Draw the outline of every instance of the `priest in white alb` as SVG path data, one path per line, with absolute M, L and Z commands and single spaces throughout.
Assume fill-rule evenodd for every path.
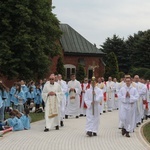
M 76 116 L 74 117 L 78 118 L 80 114 L 80 98 L 81 90 L 81 86 L 80 82 L 76 80 L 76 78 L 75 74 L 72 74 L 71 77 L 71 81 L 68 82 L 68 94 L 69 92 L 68 99 L 68 103 L 66 108 L 65 117 L 67 120 L 68 116 Z
M 139 95 L 137 89 L 132 86 L 131 83 L 131 78 L 126 78 L 125 83 L 126 81 L 126 85 L 121 88 L 118 94 L 118 97 L 120 101 L 120 109 L 119 114 L 120 112 L 120 117 L 122 124 L 122 135 L 126 135 L 126 137 L 130 137 L 129 132 L 133 132 L 135 127 L 136 121 L 136 116 L 135 118 L 136 112 L 136 102 L 138 101 Z
M 97 88 L 96 83 L 97 82 L 93 81 L 92 82 L 90 89 L 87 89 L 85 93 L 84 101 L 85 101 L 87 107 L 86 114 L 86 134 L 91 137 L 92 136 L 97 136 L 98 129 L 99 125 L 100 117 L 100 103 L 101 103 L 103 98 L 103 94 L 102 90 L 98 87 Z M 94 104 L 94 109 L 93 107 Z
M 104 78 L 102 77 L 97 79 L 99 80 L 98 81 L 97 86 L 101 89 L 103 93 L 103 97 L 102 102 L 100 106 L 100 114 L 103 114 L 101 113 L 106 112 L 107 106 L 105 98 L 107 97 L 105 97 L 106 91 L 106 86 L 104 80 Z
M 143 96 L 146 95 L 146 85 L 145 85 L 139 81 L 141 80 L 140 79 L 138 75 L 135 75 L 134 78 L 134 83 L 133 81 L 132 86 L 136 88 L 139 94 L 139 98 L 137 102 L 137 105 L 136 118 L 137 127 L 141 124 L 144 117 L 144 113 L 143 100 Z
M 58 83 L 60 84 L 63 94 L 62 101 L 60 103 L 60 125 L 63 126 L 64 126 L 63 119 L 65 117 L 65 113 L 66 101 L 66 93 L 68 89 L 66 82 L 67 81 L 62 80 L 62 75 L 60 74 L 58 74 Z
M 80 116 L 85 116 L 86 114 L 86 108 L 87 108 L 85 104 L 84 99 L 85 91 L 90 88 L 90 83 L 88 83 L 88 78 L 85 77 L 84 80 L 83 84 L 82 82 L 81 85 L 82 89 L 80 99 Z
M 145 115 L 146 121 L 149 117 L 150 119 L 150 82 L 148 79 L 147 81 L 146 85 L 147 89 L 146 94 L 146 99 L 145 106 L 146 104 L 145 109 Z
M 46 124 L 44 132 L 46 132 L 50 130 L 51 129 L 56 128 L 54 129 L 59 130 L 60 118 L 60 102 L 62 99 L 62 92 L 61 87 L 58 83 L 54 82 L 55 78 L 55 75 L 53 74 L 51 74 L 49 78 L 49 82 L 48 80 L 44 86 L 42 93 L 42 97 L 44 102 L 45 102 L 45 118 Z
M 107 106 L 108 112 L 111 112 L 113 110 L 114 106 L 115 92 L 115 86 L 113 80 L 112 82 L 112 77 L 109 77 L 107 82 L 106 83 L 106 96 Z

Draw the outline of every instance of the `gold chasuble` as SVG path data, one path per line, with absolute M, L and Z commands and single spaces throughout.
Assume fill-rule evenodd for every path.
M 69 93 L 70 97 L 70 102 L 73 103 L 75 102 L 75 98 L 76 94 L 74 91 L 72 91 Z
M 58 102 L 56 96 L 48 96 L 47 100 L 49 101 L 49 116 L 47 117 L 52 118 L 54 118 L 52 117 L 58 116 Z

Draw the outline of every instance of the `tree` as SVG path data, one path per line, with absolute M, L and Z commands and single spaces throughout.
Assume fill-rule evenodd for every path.
M 144 76 L 144 79 L 149 80 L 150 78 L 150 70 L 146 72 Z
M 83 81 L 86 76 L 85 70 L 83 66 L 84 65 L 78 64 L 78 68 L 76 74 L 77 80 L 81 81 L 79 82 Z
M 132 69 L 130 73 L 132 76 L 139 75 L 140 78 L 143 78 L 144 76 L 150 69 L 146 68 L 132 68 Z
M 62 57 L 59 57 L 58 59 L 56 68 L 57 74 L 61 74 L 64 79 L 65 76 L 65 70 L 64 65 L 62 59 Z
M 102 48 L 101 49 L 103 52 L 107 54 L 105 59 L 107 59 L 108 55 L 110 52 L 114 52 L 116 56 L 118 61 L 119 71 L 123 72 L 128 73 L 128 71 L 130 67 L 130 61 L 129 52 L 127 51 L 126 44 L 124 40 L 124 39 L 119 38 L 119 36 L 113 35 L 113 37 L 111 38 L 107 38 L 105 42 L 104 41 L 103 45 L 101 45 Z
M 105 72 L 105 76 L 104 74 L 105 78 L 108 78 L 110 76 L 113 78 L 117 78 L 118 79 L 119 70 L 118 67 L 118 63 L 117 58 L 114 53 L 115 52 L 110 52 L 107 56 L 106 65 Z
M 124 72 L 119 72 L 119 79 L 124 78 L 125 74 Z
M 127 41 L 126 42 L 127 47 L 128 51 L 130 51 L 131 64 L 129 64 L 133 67 L 138 68 L 140 67 L 145 68 L 149 68 L 150 64 L 149 57 L 150 59 L 150 30 L 148 30 L 143 32 L 141 31 L 140 31 L 136 34 L 132 35 L 134 36 L 129 36 Z
M 27 78 L 25 79 L 36 78 L 40 78 L 47 74 L 49 70 L 51 62 L 50 63 L 50 58 L 59 54 L 59 47 L 56 41 L 60 38 L 61 34 L 59 27 L 59 21 L 52 12 L 52 7 L 49 0 L 34 0 L 30 1 L 22 0 L 2 0 L 0 3 L 0 8 L 1 12 L 0 16 L 2 21 L 1 20 L 0 30 L 1 34 L 0 35 L 1 50 L 0 57 L 0 74 L 7 76 L 9 78 L 13 78 L 13 77 L 22 79 Z

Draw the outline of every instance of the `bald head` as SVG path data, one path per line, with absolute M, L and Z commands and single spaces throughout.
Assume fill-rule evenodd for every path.
M 108 77 L 108 81 L 112 81 L 112 77 Z
M 53 84 L 55 79 L 55 75 L 53 74 L 52 73 L 49 77 L 49 80 L 51 84 Z
M 134 78 L 134 82 L 139 82 L 139 78 L 140 79 L 138 75 L 135 75 Z
M 62 80 L 62 75 L 60 74 L 58 74 L 58 80 Z

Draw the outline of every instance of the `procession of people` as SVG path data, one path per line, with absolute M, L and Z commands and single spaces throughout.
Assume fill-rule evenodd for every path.
M 0 124 L 1 130 L 8 129 L 8 125 L 12 130 L 24 130 L 30 129 L 30 121 L 29 112 L 44 112 L 45 116 L 45 122 L 44 133 L 54 129 L 58 130 L 65 125 L 64 119 L 69 119 L 71 116 L 77 119 L 80 117 L 85 117 L 86 126 L 85 127 L 86 135 L 90 137 L 97 136 L 100 123 L 100 116 L 106 113 L 110 113 L 115 110 L 118 111 L 118 128 L 121 129 L 121 133 L 123 136 L 130 137 L 130 133 L 134 132 L 135 128 L 142 124 L 144 119 L 150 118 L 150 84 L 149 80 L 140 79 L 139 75 L 135 75 L 132 79 L 130 75 L 127 75 L 118 82 L 116 78 L 108 77 L 108 80 L 105 81 L 103 77 L 88 79 L 86 76 L 82 82 L 78 81 L 75 74 L 71 74 L 70 78 L 71 80 L 67 82 L 63 80 L 61 74 L 56 75 L 52 73 L 47 80 L 41 80 L 36 83 L 33 81 L 26 83 L 22 80 L 15 83 L 9 90 L 0 80 Z M 10 119 L 5 119 L 5 113 L 10 113 Z M 18 113 L 20 114 L 18 117 Z

